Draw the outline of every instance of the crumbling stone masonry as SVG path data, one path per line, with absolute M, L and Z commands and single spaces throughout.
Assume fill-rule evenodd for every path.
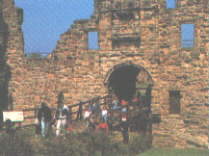
M 138 69 L 139 74 L 135 76 L 135 81 L 142 83 L 141 90 L 149 88 L 152 97 L 151 104 L 152 115 L 157 114 L 161 116 L 161 122 L 152 126 L 153 145 L 156 147 L 168 146 L 181 148 L 186 147 L 206 147 L 208 142 L 208 61 L 209 33 L 207 0 L 178 0 L 176 8 L 172 9 L 166 8 L 166 0 L 95 0 L 95 8 L 93 16 L 89 19 L 85 20 L 78 20 L 62 35 L 54 51 L 45 59 L 39 60 L 27 59 L 24 55 L 23 47 L 24 45 L 21 27 L 23 16 L 21 9 L 15 7 L 13 0 L 0 0 L 0 14 L 1 24 L 0 35 L 1 53 L 5 53 L 4 62 L 9 76 L 7 84 L 8 94 L 3 96 L 8 100 L 8 109 L 21 110 L 27 108 L 32 108 L 38 106 L 42 100 L 56 108 L 57 95 L 60 91 L 64 92 L 65 100 L 65 104 L 73 104 L 82 100 L 86 100 L 98 96 L 103 96 L 112 93 L 110 89 L 117 90 L 120 95 L 120 87 L 113 83 L 120 79 L 113 73 L 120 73 L 123 75 L 134 74 L 128 70 Z M 181 43 L 181 24 L 189 24 L 195 25 L 194 47 L 190 48 L 182 48 Z M 95 31 L 99 33 L 99 50 L 90 50 L 87 43 L 88 39 L 88 32 Z M 176 104 L 179 106 L 177 110 L 172 110 L 175 99 L 177 100 Z

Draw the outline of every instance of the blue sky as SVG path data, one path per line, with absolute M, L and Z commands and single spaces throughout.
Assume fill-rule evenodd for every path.
M 42 52 L 47 53 L 52 52 L 56 45 L 57 40 L 58 40 L 60 35 L 69 29 L 74 20 L 81 19 L 88 19 L 93 13 L 93 0 L 15 0 L 16 6 L 24 9 L 24 22 L 22 26 L 22 29 L 24 33 L 25 47 L 25 52 Z

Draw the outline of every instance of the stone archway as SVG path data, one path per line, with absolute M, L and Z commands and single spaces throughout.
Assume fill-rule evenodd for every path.
M 129 106 L 130 130 L 134 132 L 138 132 L 140 134 L 148 136 L 148 138 L 153 138 L 152 137 L 152 132 L 151 109 L 151 93 L 153 84 L 154 84 L 151 76 L 146 69 L 131 62 L 127 62 L 125 63 L 119 64 L 113 67 L 108 73 L 104 81 L 105 85 L 108 89 L 109 94 L 112 95 L 118 99 L 119 101 L 123 100 L 128 101 Z M 151 139 L 150 139 L 150 143 L 151 143 Z
M 128 101 L 129 101 L 137 95 L 137 93 L 141 94 L 142 95 L 147 94 L 151 91 L 153 84 L 154 84 L 151 76 L 146 69 L 138 65 L 134 64 L 130 61 L 129 61 L 115 66 L 109 70 L 105 79 L 104 83 L 107 88 L 109 93 L 112 94 L 114 93 L 119 99 L 124 99 Z

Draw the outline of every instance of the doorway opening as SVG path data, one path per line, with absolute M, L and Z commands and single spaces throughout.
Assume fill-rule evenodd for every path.
M 138 95 L 139 96 L 149 96 L 147 98 L 146 104 L 150 105 L 151 103 L 151 90 L 153 85 L 153 81 L 152 78 L 148 72 L 142 67 L 129 62 L 127 63 L 120 64 L 115 66 L 109 71 L 105 80 L 105 84 L 108 89 L 109 94 L 112 95 L 116 96 L 119 100 L 123 100 L 130 101 Z M 149 97 L 150 100 L 148 100 Z
M 151 109 L 151 94 L 153 83 L 152 77 L 150 75 L 143 67 L 136 65 L 132 63 L 128 62 L 129 63 L 125 63 L 117 65 L 109 71 L 109 72 L 105 80 L 105 84 L 108 89 L 109 94 L 115 101 L 115 97 L 118 100 L 119 106 L 123 107 L 122 105 L 122 101 L 127 101 L 128 105 L 128 114 L 129 126 L 130 132 L 137 132 L 137 133 L 147 137 L 151 145 L 152 139 L 152 132 Z
M 130 101 L 133 97 L 136 91 L 136 84 L 135 86 L 137 76 L 139 73 L 139 69 L 135 67 L 126 65 L 128 66 L 123 66 L 114 71 L 113 72 L 110 76 L 109 79 L 109 83 L 108 85 L 109 91 L 116 95 L 120 100 L 122 99 L 128 101 Z

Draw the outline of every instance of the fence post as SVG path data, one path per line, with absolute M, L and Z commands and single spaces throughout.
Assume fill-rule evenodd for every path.
M 108 103 L 109 101 L 108 106 L 110 106 L 111 105 L 113 101 L 113 97 L 111 95 L 107 95 L 108 100 L 109 98 Z
M 37 108 L 35 106 L 34 113 L 35 119 L 37 116 Z
M 82 106 L 82 102 L 80 102 L 79 105 L 79 109 L 77 113 L 77 119 L 75 120 L 82 120 L 82 114 L 83 110 Z
M 68 116 L 70 121 L 72 121 L 72 116 L 73 118 L 72 113 L 72 107 L 68 106 L 69 110 L 69 116 Z

